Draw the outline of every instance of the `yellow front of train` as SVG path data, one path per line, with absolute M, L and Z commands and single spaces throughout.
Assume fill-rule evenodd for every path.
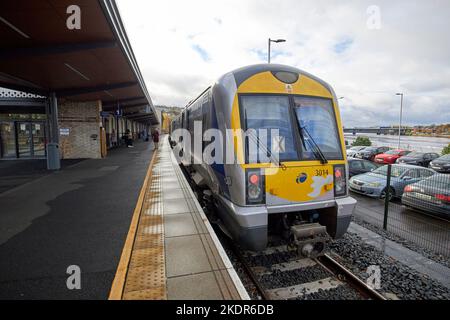
M 231 123 L 232 129 L 245 131 L 254 130 L 257 136 L 261 129 L 265 129 L 264 138 L 250 136 L 240 139 L 235 139 L 235 151 L 243 169 L 246 173 L 247 195 L 247 205 L 264 204 L 276 210 L 286 205 L 303 204 L 329 200 L 347 196 L 346 152 L 339 109 L 333 93 L 321 82 L 307 75 L 288 72 L 265 71 L 254 75 L 244 81 L 238 88 L 233 106 Z M 278 130 L 279 137 L 272 137 L 270 133 L 273 129 Z M 275 157 L 270 157 L 270 152 L 275 152 Z M 248 146 L 253 143 L 257 149 Z
M 246 209 L 235 210 L 240 221 L 252 221 L 262 224 L 261 229 L 244 227 L 240 234 L 241 241 L 259 249 L 273 227 L 277 230 L 272 233 L 288 235 L 290 240 L 304 256 L 316 256 L 323 253 L 327 239 L 340 237 L 347 231 L 356 201 L 349 196 L 347 186 L 348 178 L 344 135 L 338 105 L 333 91 L 329 85 L 314 76 L 283 67 L 278 70 L 274 65 L 267 69 L 254 73 L 238 84 L 231 112 L 231 127 L 236 134 L 233 142 L 234 152 L 244 175 L 245 197 Z

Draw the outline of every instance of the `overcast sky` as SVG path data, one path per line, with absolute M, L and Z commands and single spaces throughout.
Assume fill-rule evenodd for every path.
M 398 123 L 400 99 L 395 93 L 404 92 L 404 124 L 425 124 L 450 122 L 450 0 L 434 1 L 367 1 L 235 0 L 166 0 L 162 1 L 134 0 L 117 0 L 123 21 L 154 104 L 183 106 L 202 91 L 221 75 L 238 67 L 267 62 L 267 38 L 284 38 L 288 42 L 272 45 L 272 62 L 291 65 L 316 75 L 332 85 L 338 97 L 345 97 L 340 101 L 341 113 L 345 126 L 364 125 L 385 125 Z

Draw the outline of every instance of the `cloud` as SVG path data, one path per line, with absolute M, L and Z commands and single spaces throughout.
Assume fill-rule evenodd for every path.
M 318 76 L 332 85 L 338 96 L 345 96 L 340 102 L 342 119 L 345 125 L 386 125 L 398 123 L 400 102 L 396 92 L 404 92 L 404 124 L 450 122 L 450 41 L 446 41 L 450 23 L 450 2 L 445 0 L 423 1 L 376 1 L 380 14 L 380 29 L 368 29 L 367 24 L 369 16 L 366 9 L 374 2 L 356 0 L 352 1 L 245 0 L 214 1 L 210 0 L 172 0 L 158 1 L 136 0 L 118 0 L 119 9 L 139 64 L 154 103 L 183 106 L 224 73 L 242 66 L 267 62 L 267 41 L 268 37 L 288 39 L 286 43 L 272 44 L 271 62 L 295 66 Z
M 347 38 L 335 44 L 333 48 L 334 51 L 339 54 L 343 53 L 345 51 L 352 45 L 353 41 L 352 39 Z
M 200 55 L 203 60 L 204 61 L 206 62 L 210 60 L 210 57 L 208 53 L 203 48 L 196 44 L 192 45 L 192 48 Z

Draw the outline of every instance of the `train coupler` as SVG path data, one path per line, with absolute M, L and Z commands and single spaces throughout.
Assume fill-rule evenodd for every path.
M 298 254 L 302 255 L 309 258 L 315 258 L 324 254 L 326 244 L 330 239 L 325 226 L 323 226 L 318 223 L 308 223 L 304 224 L 294 225 L 290 227 L 289 247 L 297 249 Z

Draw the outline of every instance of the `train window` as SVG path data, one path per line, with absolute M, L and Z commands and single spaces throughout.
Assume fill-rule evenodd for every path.
M 342 159 L 342 152 L 336 123 L 336 119 L 331 100 L 322 98 L 300 97 L 294 97 L 295 111 L 299 125 L 307 130 L 307 131 L 327 159 Z M 302 158 L 308 160 L 316 159 L 312 144 L 304 143 L 303 146 Z M 307 140 L 309 138 L 305 136 L 303 138 Z
M 250 139 L 248 136 L 246 140 L 247 160 L 248 163 L 265 162 L 271 151 L 277 149 L 280 161 L 297 160 L 298 156 L 294 143 L 291 121 L 289 115 L 289 99 L 287 96 L 251 95 L 245 95 L 241 97 L 241 109 L 245 126 L 245 130 L 251 129 L 255 129 L 258 136 L 257 140 L 257 148 L 249 148 L 248 146 Z M 279 138 L 271 137 L 271 129 L 278 129 Z M 272 146 L 272 141 L 283 141 L 282 146 Z M 265 129 L 267 135 L 263 136 L 259 129 Z M 263 155 L 267 150 L 267 156 Z

